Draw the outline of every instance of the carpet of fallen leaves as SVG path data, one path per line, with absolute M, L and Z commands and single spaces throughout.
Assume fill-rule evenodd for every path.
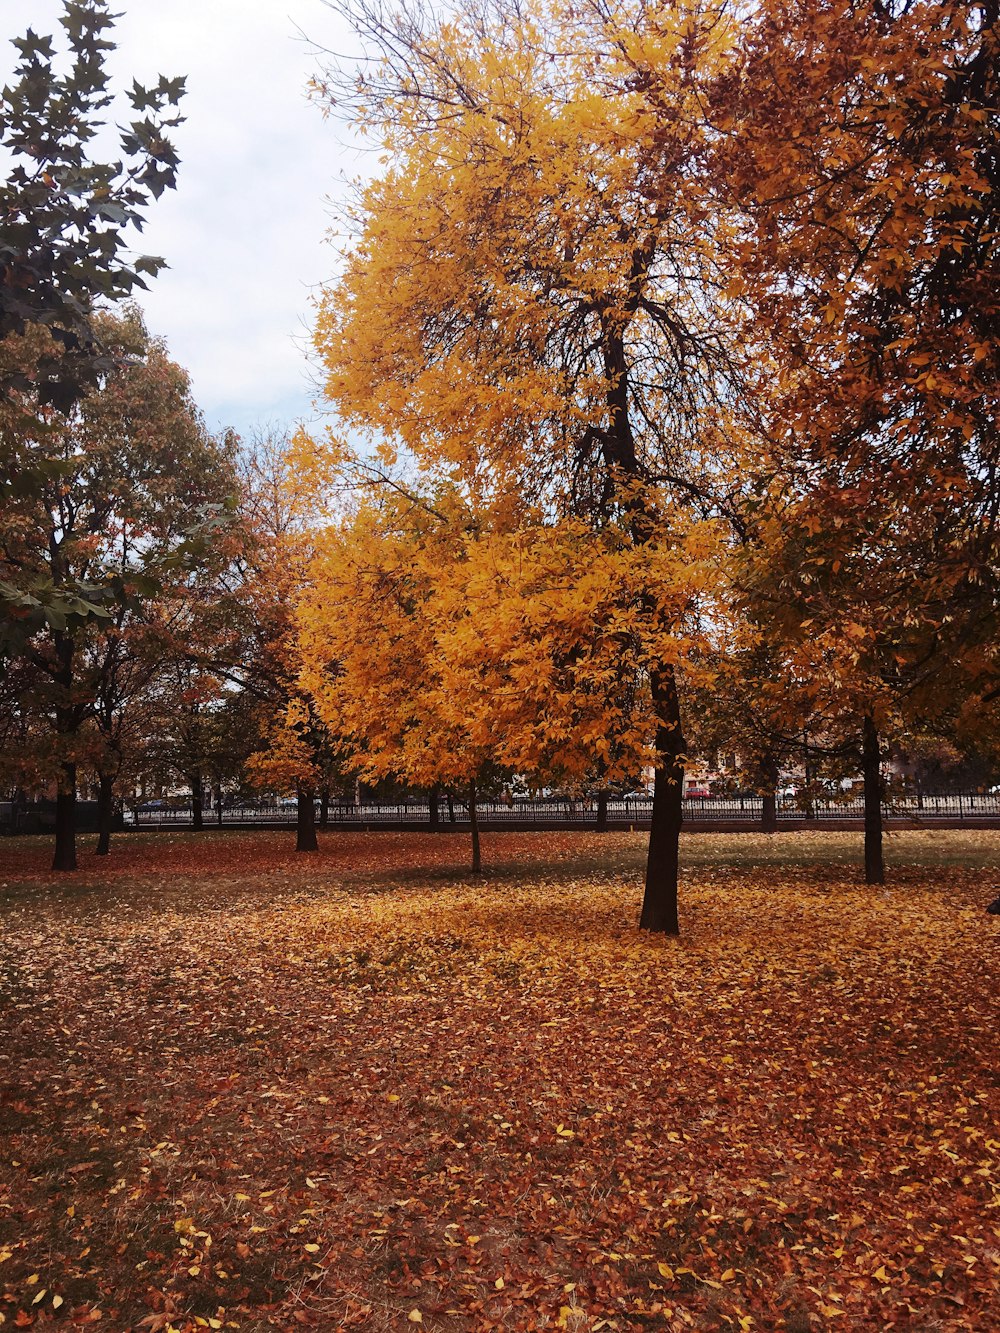
M 897 834 L 888 890 L 858 884 L 856 834 L 705 835 L 686 838 L 681 941 L 653 940 L 636 932 L 643 839 L 638 835 L 486 835 L 487 873 L 477 882 L 464 874 L 465 838 L 413 834 L 329 835 L 319 857 L 295 857 L 285 833 L 131 836 L 105 864 L 87 855 L 71 882 L 45 874 L 48 849 L 36 841 L 0 844 L 0 1322 L 15 1328 L 404 1330 L 992 1330 L 1000 1328 L 1000 1079 L 997 1053 L 999 920 L 983 912 L 1000 879 L 1000 833 Z

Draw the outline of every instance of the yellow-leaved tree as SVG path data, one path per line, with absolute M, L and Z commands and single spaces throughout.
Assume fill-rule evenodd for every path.
M 700 523 L 717 539 L 716 521 L 739 483 L 732 466 L 731 425 L 742 409 L 744 386 L 728 334 L 718 256 L 726 236 L 726 219 L 706 208 L 701 178 L 705 150 L 703 96 L 725 60 L 734 31 L 725 3 L 686 4 L 655 10 L 644 5 L 466 4 L 447 15 L 410 7 L 395 14 L 359 0 L 343 9 L 370 49 L 363 76 L 334 69 L 317 94 L 344 109 L 384 148 L 385 172 L 360 193 L 342 277 L 323 297 L 315 332 L 329 398 L 350 429 L 379 449 L 386 466 L 402 451 L 514 526 L 529 497 L 553 527 L 571 519 L 593 533 L 614 532 L 597 561 L 673 570 L 678 588 L 666 595 L 656 577 L 634 589 L 645 625 L 645 648 L 633 664 L 648 688 L 656 777 L 642 927 L 674 933 L 684 750 L 676 662 L 690 623 L 685 551 Z M 651 98 L 649 72 L 653 63 L 666 75 Z
M 394 775 L 420 786 L 466 786 L 473 832 L 473 870 L 481 868 L 475 795 L 478 777 L 490 763 L 518 773 L 534 785 L 558 784 L 571 790 L 632 780 L 655 758 L 651 672 L 686 663 L 703 636 L 697 617 L 716 578 L 717 540 L 712 526 L 677 519 L 670 544 L 638 546 L 617 526 L 596 530 L 576 517 L 548 521 L 524 512 L 512 528 L 495 511 L 474 508 L 440 485 L 430 498 L 386 486 L 369 488 L 347 518 L 318 535 L 306 593 L 299 603 L 301 681 L 323 723 L 351 744 L 364 777 Z

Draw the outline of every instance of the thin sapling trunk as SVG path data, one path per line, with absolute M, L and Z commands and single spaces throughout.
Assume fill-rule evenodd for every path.
M 203 799 L 202 778 L 200 770 L 196 770 L 189 777 L 192 806 L 192 825 L 193 831 L 202 831 L 204 827 L 203 810 Z
M 98 824 L 98 840 L 95 850 L 95 855 L 104 856 L 109 855 L 113 816 L 114 792 L 114 780 L 113 775 L 102 773 L 99 776 L 97 820 Z
M 472 846 L 472 874 L 480 874 L 482 869 L 480 835 L 478 822 L 477 793 L 476 784 L 474 780 L 469 783 L 469 810 Z
M 879 737 L 874 718 L 869 714 L 865 714 L 863 720 L 862 743 L 862 768 L 864 783 L 864 855 L 866 884 L 883 884 L 885 879 L 883 848 L 882 792 Z
M 297 792 L 297 831 L 296 852 L 318 852 L 318 847 L 315 819 L 314 793 L 311 788 L 298 787 Z

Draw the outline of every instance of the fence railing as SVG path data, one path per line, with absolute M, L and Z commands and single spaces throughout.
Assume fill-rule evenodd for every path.
M 497 827 L 521 825 L 594 827 L 599 814 L 595 799 L 567 800 L 482 801 L 477 808 L 480 823 Z M 894 798 L 883 805 L 884 818 L 966 823 L 1000 818 L 1000 793 L 950 793 Z M 325 812 L 328 826 L 411 827 L 431 824 L 430 805 L 426 802 L 330 804 Z M 690 823 L 760 823 L 764 804 L 758 795 L 684 798 L 684 819 Z M 863 821 L 863 800 L 853 797 L 810 800 L 789 797 L 779 798 L 777 806 L 778 820 Z M 296 812 L 292 806 L 230 805 L 203 812 L 206 826 L 267 826 L 295 824 Z M 649 823 L 652 805 L 650 797 L 611 798 L 607 802 L 607 824 L 618 828 Z M 126 824 L 132 827 L 191 826 L 191 808 L 152 808 L 147 806 L 125 811 Z M 454 798 L 450 806 L 445 799 L 438 804 L 438 827 L 468 827 L 469 813 L 466 802 Z

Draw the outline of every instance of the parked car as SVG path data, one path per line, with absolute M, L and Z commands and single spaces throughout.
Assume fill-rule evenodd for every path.
M 684 793 L 685 799 L 703 799 L 711 797 L 711 790 L 707 785 L 701 784 L 691 784 Z

